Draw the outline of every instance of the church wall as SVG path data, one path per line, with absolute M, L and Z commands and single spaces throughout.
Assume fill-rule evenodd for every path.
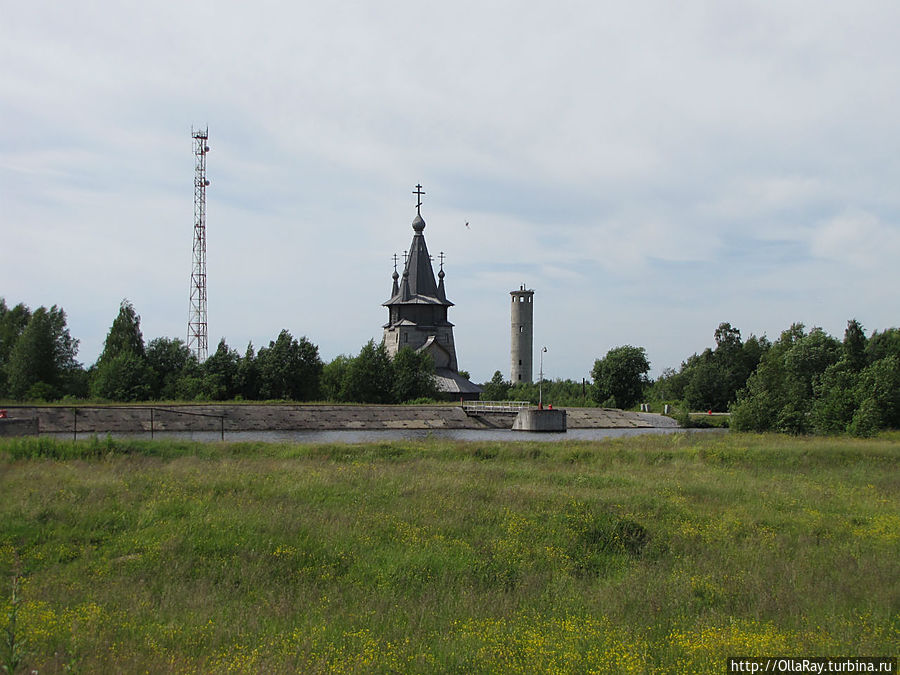
M 451 354 L 450 370 L 458 370 L 452 326 L 446 326 L 429 326 L 425 327 L 413 326 L 397 326 L 384 328 L 383 338 L 386 350 L 392 358 L 402 347 L 407 346 L 414 350 L 421 348 L 431 336 L 435 336 L 437 342 Z

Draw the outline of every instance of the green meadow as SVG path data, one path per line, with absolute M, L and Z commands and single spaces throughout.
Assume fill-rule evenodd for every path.
M 439 440 L 352 445 L 197 443 L 95 439 L 76 442 L 36 438 L 0 440 L 0 665 L 19 672 L 564 673 L 646 673 L 724 672 L 726 656 L 781 655 L 818 656 L 897 655 L 900 639 L 900 434 L 867 440 L 689 432 L 596 442 L 463 443 Z

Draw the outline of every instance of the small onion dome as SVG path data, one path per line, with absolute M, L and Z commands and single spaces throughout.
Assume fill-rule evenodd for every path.
M 421 215 L 417 215 L 412 224 L 413 229 L 416 233 L 420 233 L 424 230 L 425 226 L 425 222 L 422 218 Z
M 398 280 L 399 276 L 398 272 L 397 272 L 396 268 L 395 268 L 392 275 L 392 279 L 396 282 Z
M 443 269 L 440 269 L 439 273 L 438 274 L 439 279 L 443 280 L 445 276 Z

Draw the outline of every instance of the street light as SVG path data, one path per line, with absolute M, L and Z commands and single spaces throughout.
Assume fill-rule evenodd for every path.
M 543 409 L 542 402 L 542 393 L 543 371 L 543 353 L 548 351 L 546 346 L 542 346 L 540 354 L 540 362 L 539 385 L 539 409 Z

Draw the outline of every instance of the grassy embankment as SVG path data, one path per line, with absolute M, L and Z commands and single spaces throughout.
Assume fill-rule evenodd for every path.
M 674 434 L 600 442 L 473 444 L 437 441 L 320 446 L 112 441 L 59 442 L 44 438 L 0 441 L 0 656 L 8 647 L 9 616 L 13 614 L 22 667 L 48 673 L 78 670 L 85 672 L 722 672 L 727 655 L 896 655 L 900 637 L 900 435 L 871 440 Z M 18 602 L 12 606 L 12 576 L 19 580 Z

